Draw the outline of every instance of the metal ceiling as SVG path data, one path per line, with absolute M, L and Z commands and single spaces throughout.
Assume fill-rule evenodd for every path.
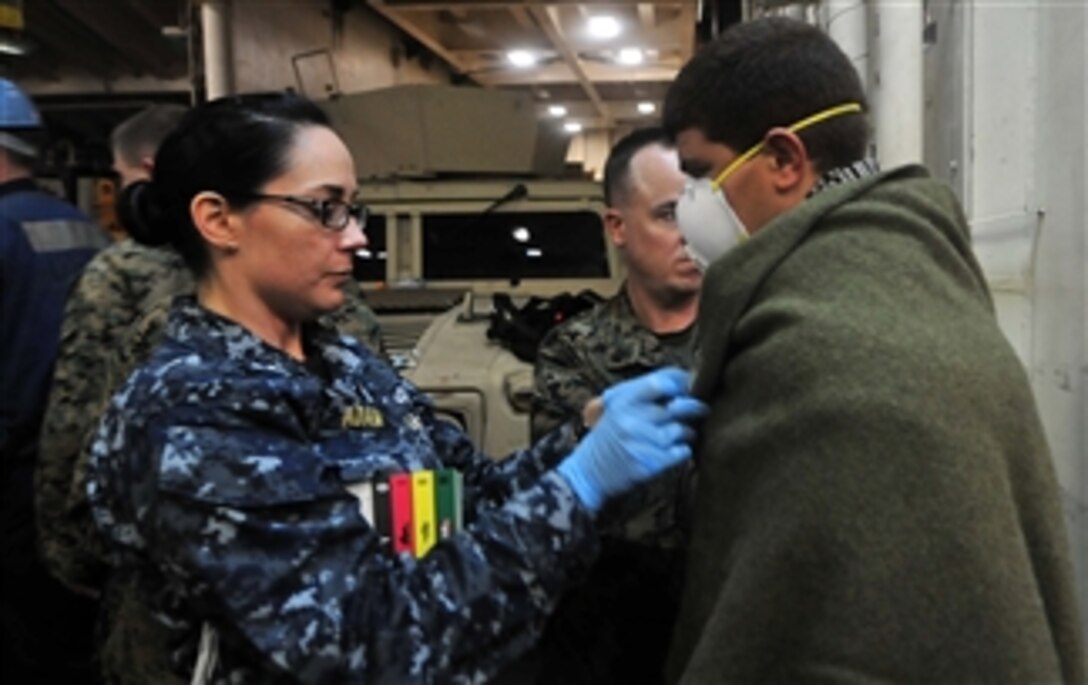
M 668 83 L 695 48 L 698 16 L 704 3 L 698 0 L 661 0 L 642 2 L 627 0 L 456 0 L 445 2 L 422 0 L 327 0 L 338 11 L 368 7 L 450 65 L 459 80 L 487 87 L 528 90 L 544 110 L 551 103 L 560 103 L 588 126 L 606 126 L 647 117 L 637 109 L 640 102 L 659 104 Z M 123 76 L 166 80 L 186 77 L 191 69 L 187 31 L 194 3 L 189 0 L 21 0 L 25 17 L 23 36 L 33 50 L 28 57 L 0 56 L 0 71 L 9 78 L 54 81 L 74 75 L 88 76 L 104 83 Z M 586 28 L 590 17 L 612 16 L 620 33 L 612 38 L 594 38 Z M 507 53 L 515 48 L 530 51 L 537 62 L 531 67 L 511 65 Z M 641 64 L 619 64 L 622 48 L 638 48 Z M 720 1 L 705 3 L 712 14 L 723 4 L 738 4 Z
M 699 0 L 660 0 L 652 2 L 605 0 L 466 0 L 442 3 L 425 0 L 367 0 L 370 6 L 448 63 L 457 72 L 483 86 L 531 90 L 540 103 L 562 102 L 572 116 L 593 120 L 594 125 L 610 126 L 618 120 L 645 117 L 636 104 L 647 100 L 658 105 L 665 88 L 695 49 Z M 619 34 L 609 38 L 595 37 L 588 28 L 592 17 L 613 17 Z M 537 63 L 520 68 L 511 63 L 507 52 L 517 49 L 528 51 Z M 621 64 L 620 51 L 626 48 L 640 51 L 641 64 Z
M 563 106 L 565 119 L 591 130 L 654 121 L 668 85 L 695 48 L 697 32 L 714 32 L 710 25 L 739 19 L 741 0 L 455 0 L 443 3 L 426 0 L 304 0 L 311 5 L 325 5 L 328 17 L 359 11 L 383 18 L 402 33 L 406 42 L 420 46 L 448 63 L 456 82 L 529 92 L 543 116 L 551 105 Z M 11 56 L 0 46 L 0 76 L 39 83 L 35 97 L 50 130 L 59 138 L 70 142 L 77 165 L 100 166 L 109 162 L 104 137 L 117 122 L 151 102 L 187 102 L 189 89 L 177 86 L 188 81 L 201 93 L 199 0 L 0 0 L 0 14 L 10 18 L 12 8 L 22 11 L 22 25 L 15 30 L 0 21 L 0 44 L 13 36 L 30 51 L 23 56 Z M 611 38 L 594 37 L 587 29 L 590 18 L 611 16 L 619 33 Z M 507 54 L 513 49 L 531 51 L 536 63 L 525 68 L 512 65 Z M 621 64 L 619 56 L 623 48 L 638 48 L 640 64 Z M 123 92 L 112 90 L 112 82 L 130 79 Z M 282 5 L 286 0 L 243 0 Z

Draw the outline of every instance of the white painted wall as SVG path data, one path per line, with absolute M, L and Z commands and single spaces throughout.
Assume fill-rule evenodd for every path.
M 1028 371 L 1057 470 L 1076 568 L 1082 622 L 1088 627 L 1088 403 L 1086 396 L 1088 292 L 1088 123 L 1088 2 L 970 0 L 960 3 L 931 3 L 939 39 L 926 52 L 926 163 L 936 174 L 949 180 L 960 195 L 970 220 L 975 248 L 990 283 L 1000 324 Z
M 1034 93 L 1026 94 L 1034 103 L 1032 135 L 1034 183 L 1032 191 L 1043 214 L 1034 258 L 1031 300 L 1031 378 L 1064 491 L 1063 503 L 1070 526 L 1078 574 L 1082 621 L 1088 635 L 1088 321 L 1088 121 L 1088 3 L 1043 2 L 1035 20 L 1035 73 L 1031 75 Z M 1022 99 L 1018 92 L 1006 90 L 1006 98 L 1012 102 Z

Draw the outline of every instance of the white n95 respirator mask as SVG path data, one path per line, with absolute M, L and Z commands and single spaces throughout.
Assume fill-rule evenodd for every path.
M 748 237 L 748 233 L 720 189 L 720 183 L 704 178 L 700 179 L 688 179 L 682 194 L 678 199 L 675 212 L 678 227 L 685 240 L 687 253 L 701 271 L 705 271 L 709 265 Z
M 677 224 L 686 242 L 686 251 L 701 271 L 705 271 L 707 267 L 749 237 L 749 233 L 729 203 L 722 188 L 723 183 L 735 170 L 754 157 L 763 149 L 765 141 L 761 141 L 747 150 L 728 164 L 724 170 L 713 179 L 689 179 L 676 207 Z M 822 111 L 806 118 L 788 127 L 788 131 L 797 132 L 812 125 L 841 115 L 862 112 L 861 103 L 846 103 Z

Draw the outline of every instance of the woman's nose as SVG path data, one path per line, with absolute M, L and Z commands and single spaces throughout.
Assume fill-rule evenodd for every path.
M 349 219 L 349 223 L 341 233 L 341 247 L 346 250 L 353 251 L 364 248 L 368 245 L 368 239 L 361 223 L 355 217 Z

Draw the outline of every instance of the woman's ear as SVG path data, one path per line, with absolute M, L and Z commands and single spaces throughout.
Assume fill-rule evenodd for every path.
M 194 196 L 190 204 L 190 212 L 194 225 L 207 243 L 224 251 L 229 252 L 236 250 L 239 243 L 239 225 L 234 219 L 228 201 L 220 194 L 210 191 L 203 191 Z
M 764 144 L 764 154 L 770 158 L 772 183 L 779 193 L 790 194 L 802 188 L 806 194 L 815 177 L 815 172 L 804 143 L 796 133 L 786 128 L 775 128 L 768 132 Z

